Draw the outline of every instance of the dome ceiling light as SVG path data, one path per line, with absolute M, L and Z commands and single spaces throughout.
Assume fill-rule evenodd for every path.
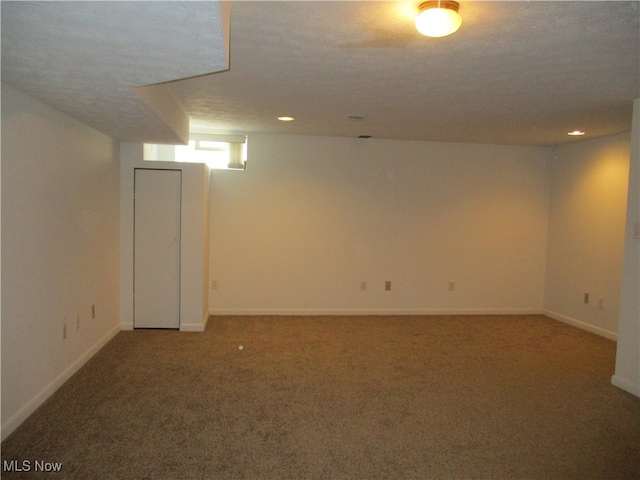
M 415 20 L 415 24 L 418 31 L 425 36 L 436 37 L 441 37 L 449 35 L 457 31 L 461 24 L 462 20 L 458 12 L 459 8 L 459 3 L 452 0 L 430 0 L 420 4 L 419 9 L 419 13 Z

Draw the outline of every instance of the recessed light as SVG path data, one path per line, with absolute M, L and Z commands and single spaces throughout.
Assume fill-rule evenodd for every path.
M 288 122 L 292 121 L 296 118 L 289 116 L 280 116 L 279 115 L 278 120 L 286 122 Z
M 568 132 L 568 135 L 573 136 L 581 136 L 585 134 L 585 131 L 575 130 L 571 132 Z

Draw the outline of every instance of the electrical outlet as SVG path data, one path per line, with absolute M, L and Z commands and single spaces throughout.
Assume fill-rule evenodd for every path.
M 587 304 L 589 303 L 589 293 L 585 293 L 584 296 L 584 303 Z
M 367 282 L 368 281 L 364 280 L 360 282 L 360 290 L 362 291 L 366 291 L 367 289 Z
M 603 308 L 604 310 L 604 299 L 603 297 L 599 297 L 598 304 L 598 308 L 602 310 Z
M 455 289 L 455 283 L 454 281 L 450 281 L 449 284 L 449 291 L 454 291 Z
M 77 331 L 80 327 L 80 316 L 78 313 L 76 316 L 76 329 Z
M 63 340 L 66 340 L 67 338 L 67 326 L 66 322 L 64 323 L 63 324 Z
M 96 317 L 96 313 L 95 304 L 92 304 L 91 311 L 92 319 L 95 319 Z
M 216 280 L 212 280 L 211 283 L 211 289 L 213 290 L 217 290 L 218 288 L 218 284 Z
M 391 291 L 391 281 L 385 281 L 385 291 Z

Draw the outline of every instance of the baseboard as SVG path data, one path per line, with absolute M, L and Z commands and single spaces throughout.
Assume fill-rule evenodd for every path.
M 122 323 L 120 328 L 122 329 L 120 330 L 127 331 L 134 330 L 134 326 L 133 323 Z
M 209 312 L 211 316 L 229 316 L 252 315 L 262 316 L 275 315 L 309 316 L 326 315 L 351 315 L 355 316 L 372 315 L 527 315 L 544 314 L 544 310 L 536 308 L 516 309 L 484 309 L 480 308 L 472 309 L 448 309 L 411 308 L 407 309 L 213 309 Z
M 601 336 L 609 339 L 617 341 L 618 333 L 604 329 L 573 318 L 551 311 L 546 310 L 542 313 L 549 317 L 562 322 L 573 326 L 590 332 Z
M 612 384 L 617 387 L 620 388 L 637 397 L 640 397 L 640 384 L 631 382 L 616 375 L 613 375 L 611 381 Z
M 121 325 L 116 325 L 86 351 L 59 375 L 39 392 L 14 415 L 5 422 L 2 423 L 1 430 L 1 439 L 3 441 L 21 424 L 60 387 L 72 376 L 92 357 L 121 330 Z
M 203 332 L 206 328 L 207 323 L 209 318 L 209 312 L 207 312 L 204 317 L 201 323 L 197 324 L 180 323 L 180 332 Z

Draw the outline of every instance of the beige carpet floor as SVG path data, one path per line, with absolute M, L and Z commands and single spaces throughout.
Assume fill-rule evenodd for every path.
M 153 330 L 122 331 L 2 444 L 2 462 L 30 460 L 32 472 L 3 472 L 2 478 L 159 479 L 640 479 L 640 400 L 610 384 L 615 365 L 615 343 L 542 316 L 449 316 L 275 317 L 212 317 L 204 334 Z M 34 460 L 63 463 L 61 473 L 34 473 Z

